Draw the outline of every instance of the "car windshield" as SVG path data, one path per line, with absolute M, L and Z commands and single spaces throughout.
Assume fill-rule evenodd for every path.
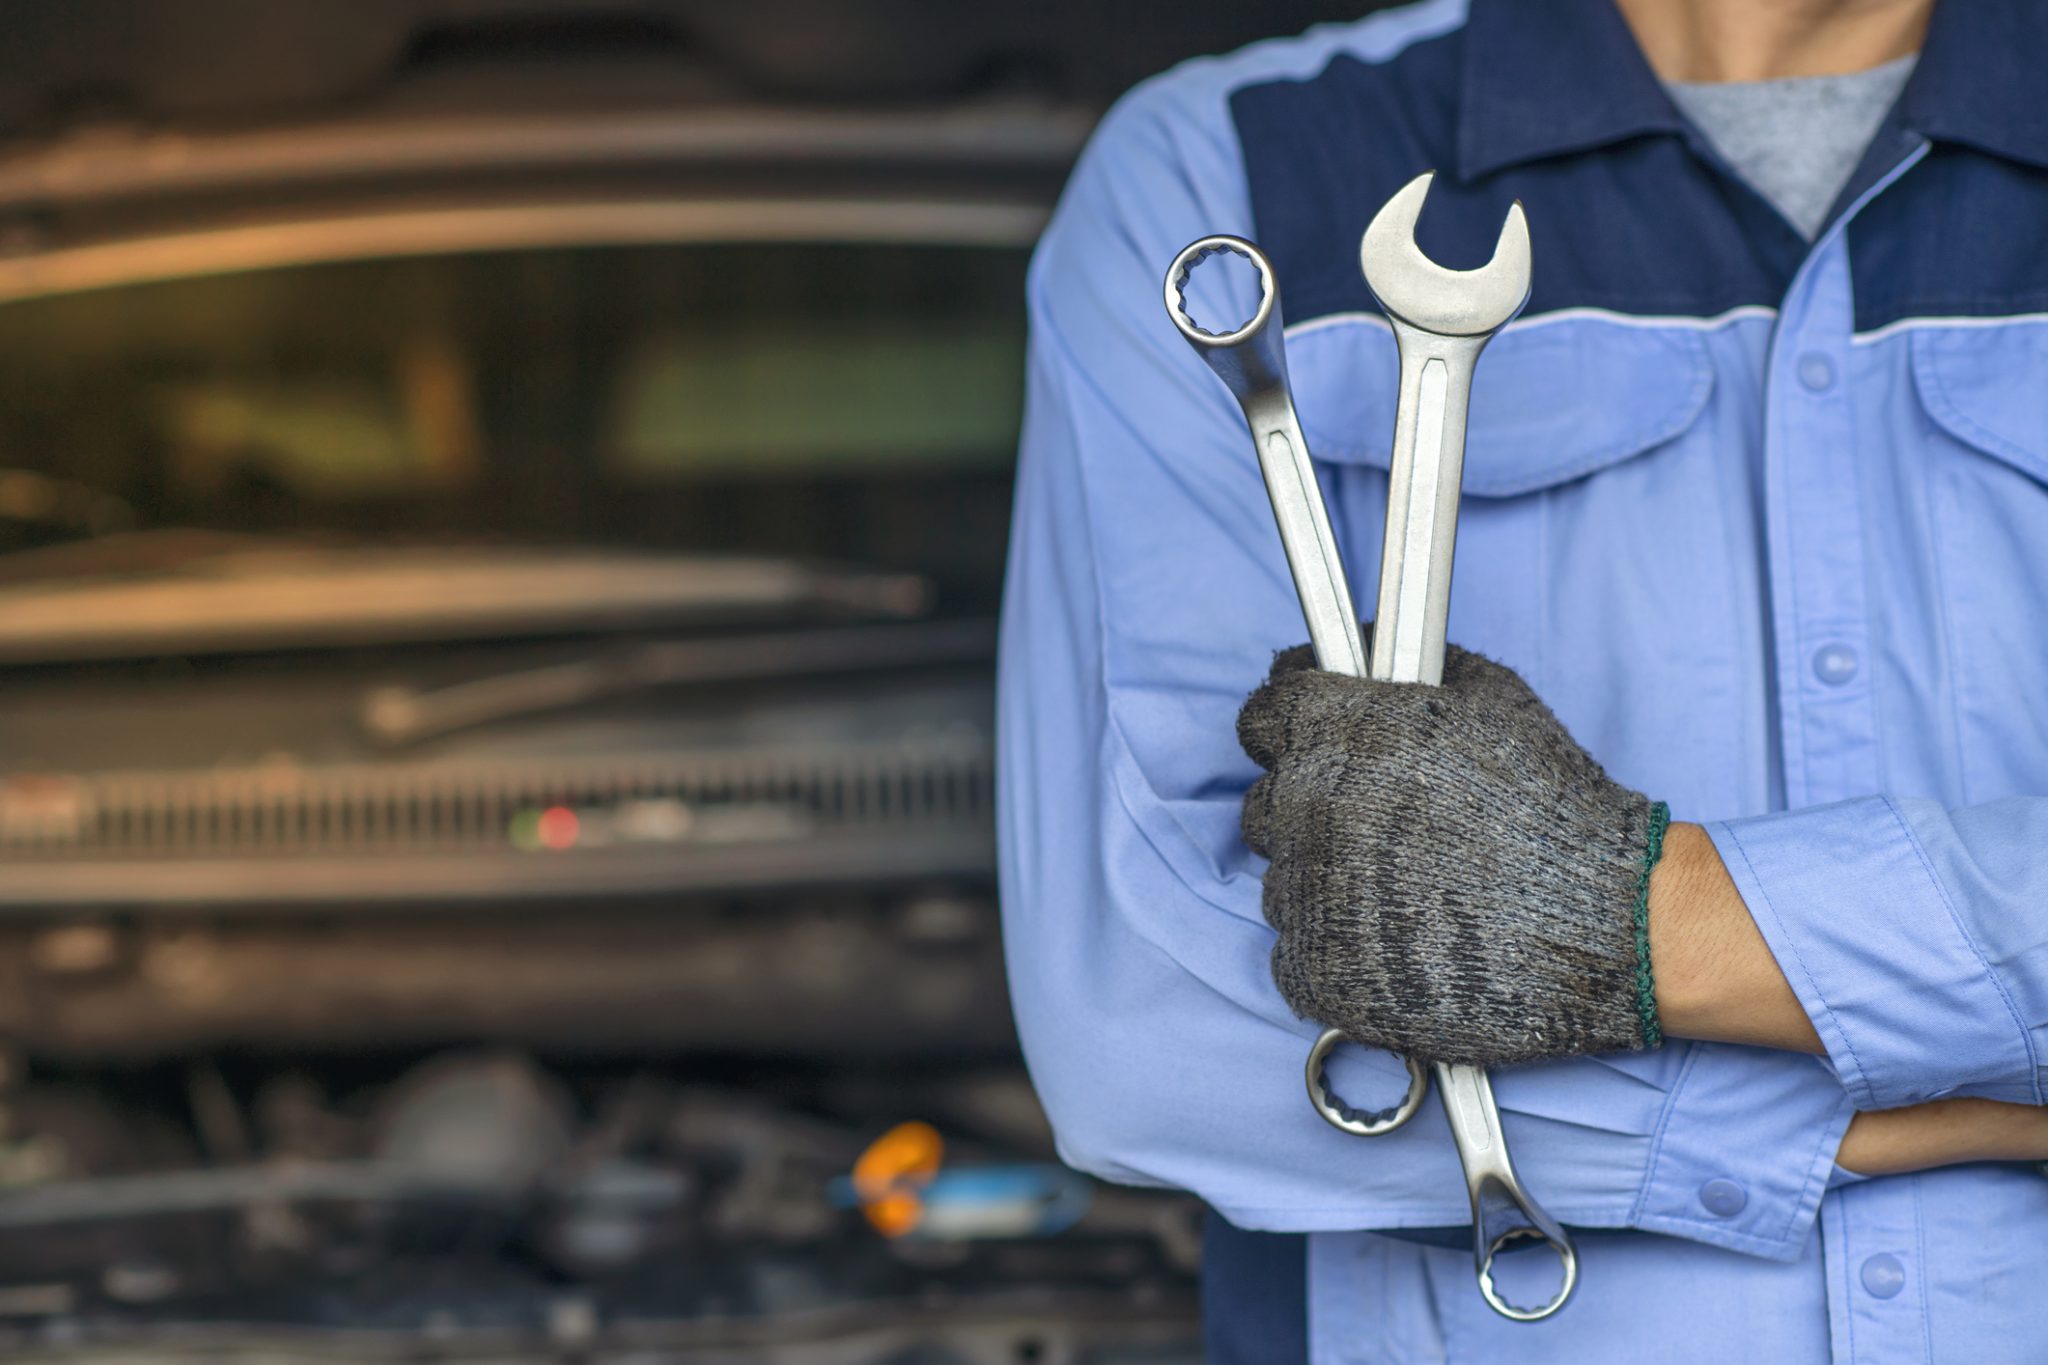
M 360 539 L 599 545 L 831 558 L 927 573 L 955 599 L 986 600 L 998 579 L 1021 387 L 1024 247 L 780 243 L 577 248 L 351 262 L 123 287 L 0 305 L 0 551 L 47 544 L 103 530 L 174 526 Z

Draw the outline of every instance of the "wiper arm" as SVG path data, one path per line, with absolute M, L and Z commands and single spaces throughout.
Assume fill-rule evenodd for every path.
M 358 721 L 367 737 L 384 747 L 399 748 L 476 726 L 569 708 L 652 689 L 682 685 L 988 661 L 995 655 L 996 622 L 982 619 L 805 631 L 708 640 L 644 644 L 612 655 L 502 674 L 431 690 L 394 686 L 374 689 L 363 697 Z
M 592 633 L 595 629 L 669 622 L 748 619 L 814 608 L 869 617 L 914 618 L 927 608 L 931 585 L 917 574 L 842 567 L 763 557 L 701 559 L 575 551 L 553 552 L 497 548 L 290 545 L 182 559 L 159 571 L 0 583 L 0 660 L 42 663 L 163 653 L 228 652 Z M 81 554 L 108 548 L 104 540 L 76 546 Z M 18 564 L 0 556 L 0 576 Z

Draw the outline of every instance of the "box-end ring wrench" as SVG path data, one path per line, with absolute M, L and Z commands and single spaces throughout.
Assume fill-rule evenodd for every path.
M 1175 326 L 1237 397 L 1249 425 L 1319 665 L 1327 669 L 1384 680 L 1436 684 L 1441 676 L 1467 401 L 1473 364 L 1488 338 L 1518 312 L 1529 296 L 1530 260 L 1526 226 L 1518 204 L 1506 220 L 1493 261 L 1476 272 L 1449 272 L 1421 255 L 1412 232 L 1432 178 L 1426 175 L 1409 184 L 1377 215 L 1360 248 L 1368 279 L 1393 322 L 1402 365 L 1373 655 L 1364 654 L 1346 581 L 1287 383 L 1278 279 L 1265 255 L 1243 238 L 1205 237 L 1184 250 L 1166 273 L 1166 306 Z M 1496 1312 L 1518 1321 L 1538 1321 L 1560 1310 L 1577 1285 L 1577 1254 L 1568 1233 L 1523 1190 L 1510 1160 L 1488 1077 L 1479 1067 L 1437 1065 L 1438 1086 L 1464 1171 L 1474 1224 L 1476 1274 L 1483 1298 Z M 1259 274 L 1262 296 L 1253 318 L 1234 330 L 1212 333 L 1198 326 L 1186 311 L 1184 288 L 1191 269 L 1221 250 L 1248 258 Z M 1409 1088 L 1396 1107 L 1362 1114 L 1334 1094 L 1323 1076 L 1326 1061 L 1345 1036 L 1326 1029 L 1312 1050 L 1305 1070 L 1310 1101 L 1320 1115 L 1344 1132 L 1370 1137 L 1394 1130 L 1415 1114 L 1428 1085 L 1425 1071 L 1408 1057 Z M 1532 1240 L 1549 1244 L 1561 1262 L 1562 1282 L 1551 1300 L 1532 1309 L 1509 1304 L 1493 1283 L 1494 1260 L 1504 1248 Z

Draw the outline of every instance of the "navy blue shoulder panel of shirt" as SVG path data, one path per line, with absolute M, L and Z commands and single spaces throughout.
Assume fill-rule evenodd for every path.
M 1381 64 L 1341 54 L 1308 80 L 1262 83 L 1234 91 L 1230 108 L 1243 151 L 1258 237 L 1285 282 L 1289 322 L 1377 309 L 1357 267 L 1358 240 L 1374 212 L 1399 187 L 1424 169 L 1441 171 L 1417 234 L 1424 249 L 1448 267 L 1469 268 L 1487 260 L 1507 205 L 1520 198 L 1528 212 L 1536 267 L 1530 314 L 1589 307 L 1638 316 L 1713 317 L 1744 306 L 1777 307 L 1808 247 L 1767 203 L 1728 170 L 1667 101 L 1639 129 L 1590 148 L 1519 161 L 1470 177 L 1458 174 L 1469 155 L 1470 26 L 1414 44 Z M 1932 47 L 1850 189 L 1853 196 L 1929 139 L 1929 154 L 1866 208 L 1849 229 L 1859 332 L 1913 317 L 1998 316 L 2048 310 L 2048 170 L 2031 160 L 1979 147 L 1946 130 L 1942 83 L 1958 81 L 1941 49 Z
M 2004 316 L 2048 311 L 2048 107 L 2041 99 L 2041 55 L 2048 50 L 2048 7 L 2037 0 L 1973 0 L 1937 4 L 1916 70 L 1865 163 L 1864 178 L 1879 163 L 1901 157 L 1923 140 L 1933 144 L 1926 158 L 1861 212 L 1848 230 L 1859 333 L 1911 318 Z
M 1253 85 L 1233 93 L 1231 111 L 1242 146 L 1258 237 L 1282 279 L 1290 324 L 1337 313 L 1377 311 L 1358 267 L 1359 240 L 1374 212 L 1402 185 L 1424 170 L 1441 170 L 1417 232 L 1421 247 L 1444 265 L 1468 269 L 1488 259 L 1509 204 L 1520 198 L 1528 213 L 1536 268 L 1530 312 L 1589 307 L 1640 315 L 1713 316 L 1741 306 L 1776 306 L 1805 251 L 1796 233 L 1748 188 L 1703 164 L 1682 133 L 1655 131 L 1586 153 L 1527 162 L 1466 182 L 1456 174 L 1466 28 L 1412 45 L 1388 62 L 1371 64 L 1341 55 L 1310 79 Z
M 2048 311 L 2048 171 L 1964 147 L 1937 143 L 1922 162 L 1908 171 L 1895 191 L 1878 196 L 1849 227 L 1857 331 L 1866 333 L 1906 319 L 1934 317 L 2000 317 Z

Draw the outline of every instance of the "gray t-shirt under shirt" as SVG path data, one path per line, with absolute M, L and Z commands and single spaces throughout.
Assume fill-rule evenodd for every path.
M 1669 96 L 1739 174 L 1810 240 L 1816 235 L 1913 70 L 1917 57 L 1909 56 L 1869 70 L 1850 74 L 1736 83 L 1666 83 Z

